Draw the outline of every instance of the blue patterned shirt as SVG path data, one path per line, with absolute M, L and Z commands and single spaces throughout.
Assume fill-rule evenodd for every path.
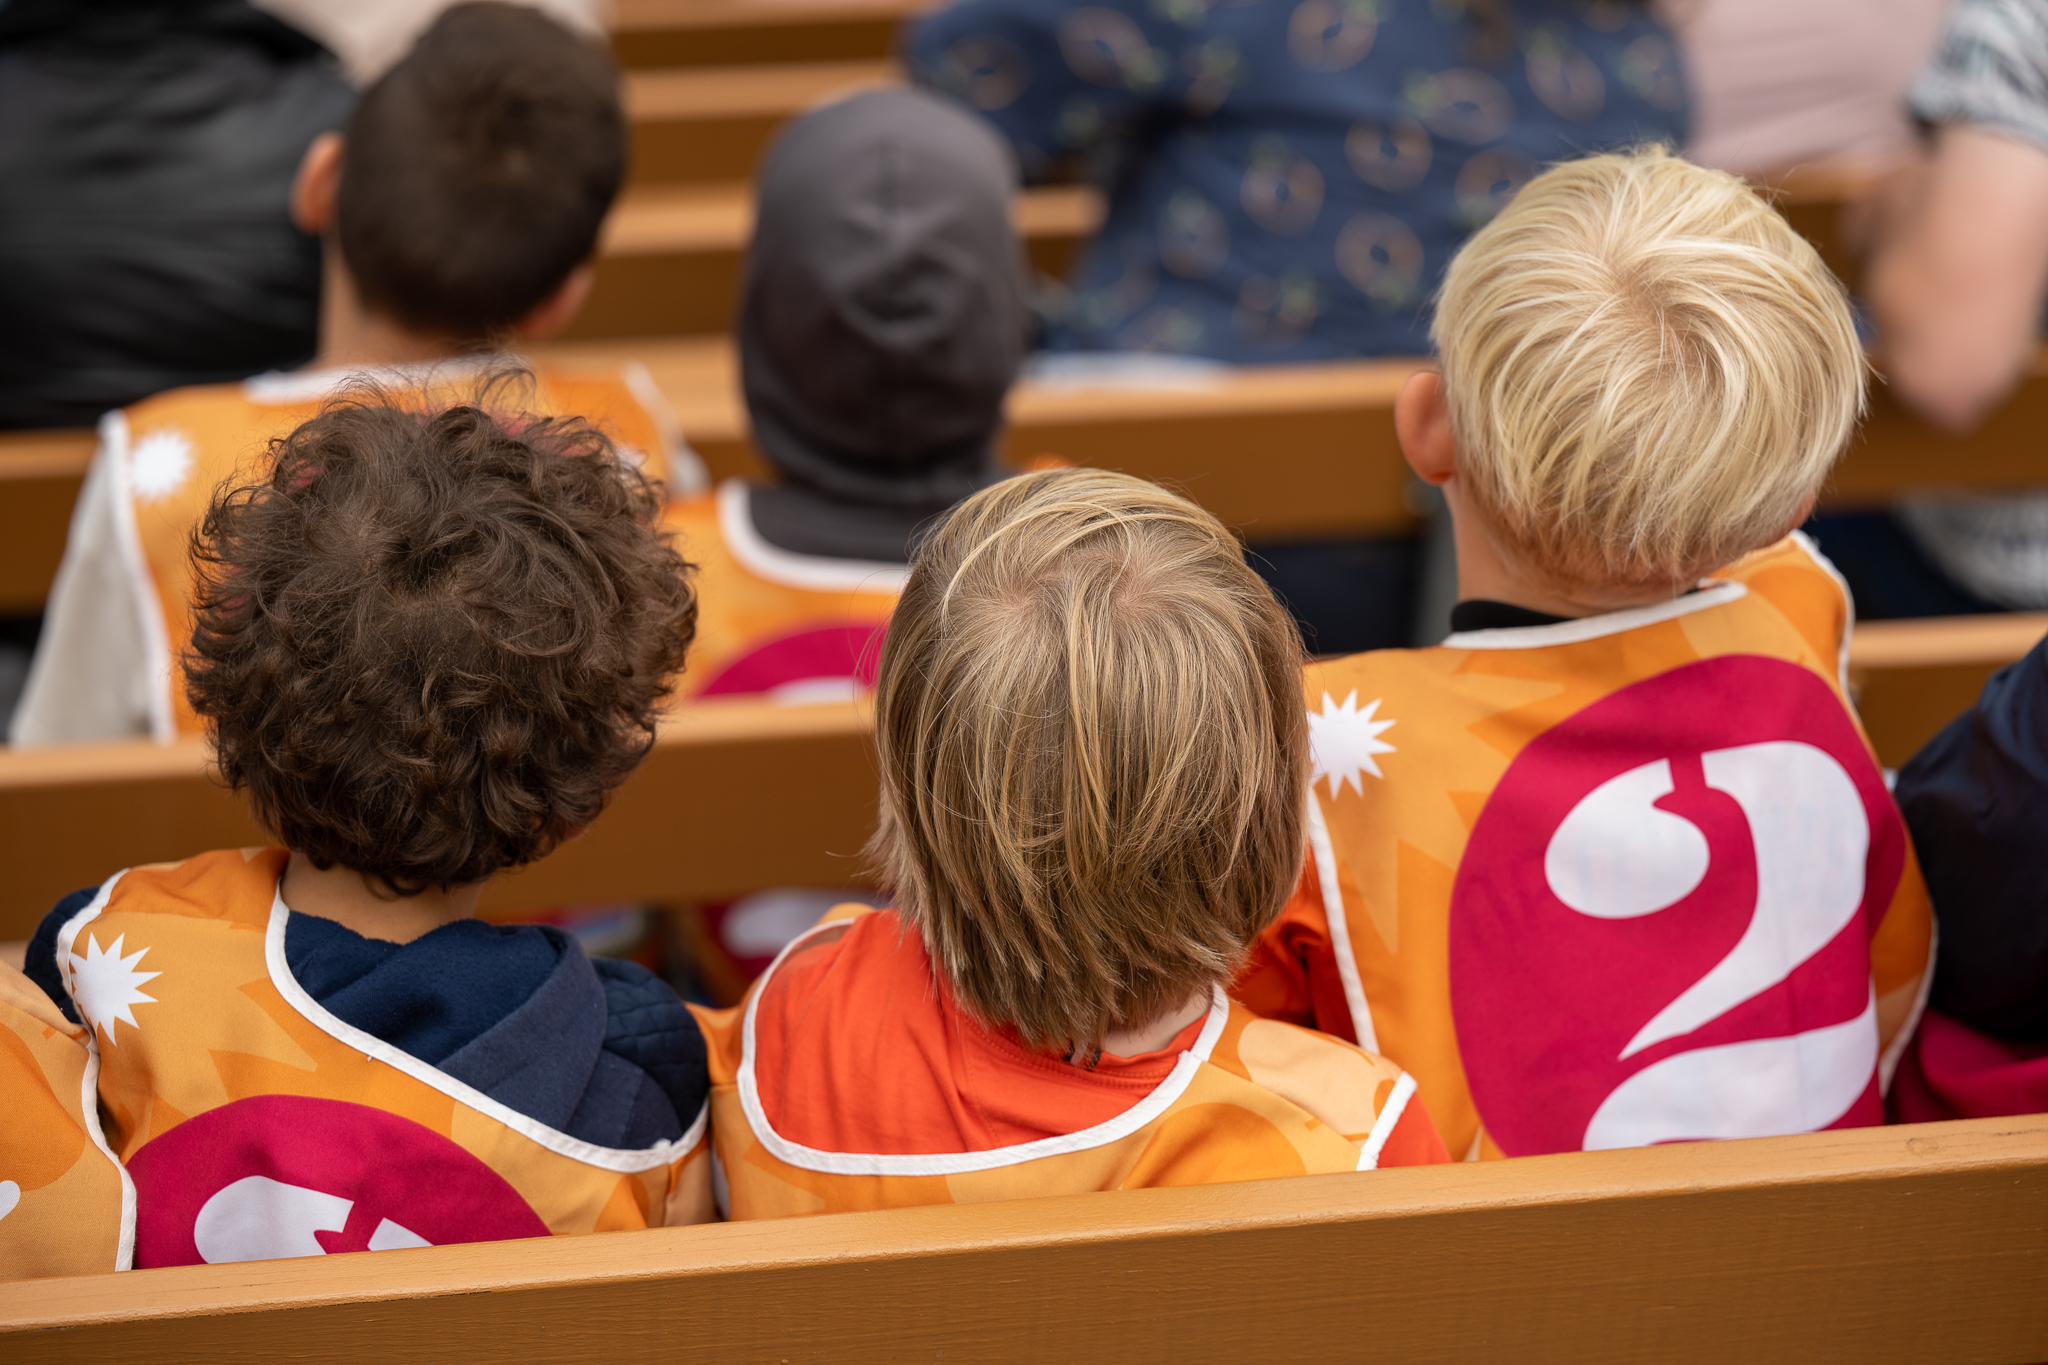
M 1428 353 L 1429 301 L 1454 250 L 1545 163 L 1644 141 L 1684 142 L 1689 99 L 1672 35 L 1642 9 L 1608 0 L 1545 0 L 1500 6 L 1513 28 L 1490 33 L 1464 0 L 1165 0 L 963 0 L 916 23 L 906 40 L 912 75 L 975 106 L 1012 140 L 1029 179 L 1075 165 L 1109 186 L 1109 219 L 1075 272 L 1071 303 L 1046 337 L 1050 350 L 1155 350 L 1243 363 Z

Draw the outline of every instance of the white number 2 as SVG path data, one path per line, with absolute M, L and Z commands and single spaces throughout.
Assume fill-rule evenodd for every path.
M 1775 741 L 1708 752 L 1702 761 L 1706 783 L 1736 799 L 1747 820 L 1756 857 L 1757 902 L 1745 932 L 1727 955 L 1644 1024 L 1619 1054 L 1619 1060 L 1699 1028 L 1783 981 L 1852 922 L 1861 903 L 1870 830 L 1854 781 L 1833 757 L 1809 744 Z M 1849 1021 L 1788 1035 L 1681 1051 L 1629 1076 L 1602 1102 L 1588 1123 L 1583 1145 L 1586 1150 L 1637 1146 L 1668 1140 L 1747 1137 L 1813 1131 L 1834 1122 L 1861 1097 L 1877 1064 L 1878 1040 L 1873 991 L 1862 1013 Z M 1565 817 L 1546 848 L 1545 875 L 1554 895 L 1580 914 L 1603 919 L 1635 918 L 1662 911 L 1692 893 L 1709 870 L 1708 841 L 1693 823 L 1652 804 L 1674 790 L 1669 762 L 1661 760 L 1626 771 L 1592 791 Z

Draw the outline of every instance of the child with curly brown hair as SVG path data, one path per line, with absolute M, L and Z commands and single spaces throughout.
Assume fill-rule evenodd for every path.
M 260 482 L 218 489 L 192 542 L 197 622 L 185 663 L 188 697 L 213 737 L 219 770 L 283 846 L 204 853 L 180 863 L 128 869 L 58 905 L 30 945 L 28 975 L 93 1036 L 105 1137 L 134 1182 L 122 1214 L 136 1266 L 225 1261 L 658 1225 L 709 1216 L 704 1039 L 670 988 L 636 965 L 589 959 L 571 937 L 545 926 L 492 926 L 473 917 L 480 890 L 493 874 L 536 860 L 589 824 L 645 753 L 693 635 L 696 607 L 686 565 L 659 531 L 657 490 L 590 424 L 512 410 L 532 391 L 522 376 L 500 376 L 459 404 L 419 411 L 361 387 L 272 445 Z

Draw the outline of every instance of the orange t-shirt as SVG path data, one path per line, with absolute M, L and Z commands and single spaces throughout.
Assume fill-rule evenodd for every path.
M 989 1028 L 968 1017 L 935 974 L 919 935 L 896 914 L 846 907 L 789 947 L 738 1008 L 699 1012 L 711 1053 L 713 1133 L 734 1219 L 1360 1170 L 1447 1160 L 1442 1144 L 1401 1069 L 1352 1045 L 1298 1027 L 1257 1019 L 1217 992 L 1209 1011 L 1158 1052 L 1131 1058 L 1052 1055 L 1031 1050 L 1007 1030 Z
M 1669 603 L 1554 625 L 1468 632 L 1430 649 L 1381 651 L 1308 666 L 1304 680 L 1314 758 L 1310 864 L 1290 905 L 1261 939 L 1235 992 L 1256 1010 L 1360 1040 L 1410 1069 L 1453 1151 L 1473 1157 L 1809 1131 L 1882 1122 L 1881 1094 L 1925 997 L 1933 931 L 1929 903 L 1903 823 L 1847 699 L 1842 674 L 1850 615 L 1844 588 L 1802 536 L 1750 555 L 1709 585 Z

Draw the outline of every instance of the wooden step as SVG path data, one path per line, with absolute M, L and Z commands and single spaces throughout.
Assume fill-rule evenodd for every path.
M 744 182 L 750 180 L 762 150 L 783 122 L 811 107 L 862 89 L 900 84 L 900 72 L 893 60 L 631 70 L 625 74 L 624 100 L 634 130 L 629 182 L 636 184 Z
M 731 183 L 718 185 L 642 184 L 628 188 L 607 220 L 601 236 L 595 288 L 565 339 L 581 339 L 725 333 L 731 328 L 745 249 L 752 234 L 754 202 L 750 186 Z M 1033 267 L 1050 275 L 1063 276 L 1077 247 L 1098 229 L 1104 210 L 1099 193 L 1083 186 L 1053 186 L 1021 191 L 1015 202 L 1013 220 Z

